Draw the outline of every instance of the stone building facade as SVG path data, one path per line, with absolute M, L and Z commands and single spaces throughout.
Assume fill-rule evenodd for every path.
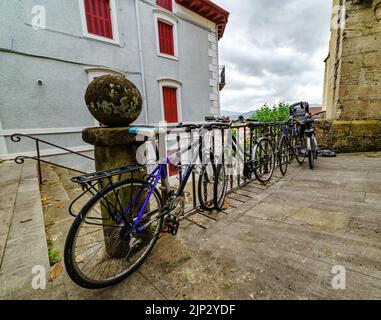
M 333 0 L 332 22 L 331 29 L 331 38 L 329 46 L 329 55 L 325 61 L 326 65 L 323 104 L 323 110 L 327 111 L 327 117 L 328 123 L 323 124 L 324 132 L 324 143 L 328 146 L 339 151 L 365 151 L 381 149 L 381 0 Z
M 330 42 L 330 52 L 326 62 L 326 67 L 324 99 L 324 107 L 327 112 L 327 118 L 338 120 L 354 120 L 381 119 L 381 0 L 361 1 L 333 0 L 332 34 Z

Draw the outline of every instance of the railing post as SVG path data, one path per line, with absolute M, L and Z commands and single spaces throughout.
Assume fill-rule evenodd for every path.
M 37 159 L 38 168 L 39 182 L 41 186 L 42 184 L 42 174 L 41 167 L 40 154 L 39 141 L 37 138 L 36 143 Z
M 193 197 L 192 195 L 193 204 L 193 208 L 196 209 L 197 207 L 197 200 L 196 183 L 196 176 L 194 171 L 192 171 L 192 189 Z M 190 133 L 190 146 L 193 142 L 194 140 L 194 136 L 193 129 Z M 193 159 L 194 155 L 194 153 L 193 155 L 194 150 L 191 150 L 191 159 Z

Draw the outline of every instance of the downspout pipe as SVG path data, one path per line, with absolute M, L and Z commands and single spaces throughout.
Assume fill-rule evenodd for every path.
M 217 23 L 215 28 L 216 36 L 216 44 L 217 62 L 217 91 L 218 95 L 217 99 L 218 103 L 218 107 L 219 111 L 218 116 L 221 116 L 221 101 L 220 94 L 221 96 L 220 89 L 220 67 L 219 48 L 219 42 L 218 29 L 218 25 Z
M 135 4 L 136 20 L 137 27 L 138 43 L 139 57 L 141 76 L 142 81 L 143 105 L 145 121 L 145 124 L 148 124 L 148 111 L 147 94 L 146 89 L 145 74 L 143 56 L 143 51 L 141 33 L 140 22 L 140 18 L 139 1 L 141 0 L 135 0 Z

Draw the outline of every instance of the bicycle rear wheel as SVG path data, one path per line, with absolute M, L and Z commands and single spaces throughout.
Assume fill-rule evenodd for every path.
M 148 201 L 147 195 L 151 188 L 150 184 L 143 180 L 128 179 L 108 186 L 97 193 L 82 209 L 72 224 L 66 240 L 64 255 L 66 269 L 71 279 L 80 286 L 91 289 L 98 289 L 111 286 L 123 280 L 140 266 L 153 248 L 161 231 L 164 219 L 161 215 L 161 210 L 163 203 L 159 192 L 155 188 Z M 141 210 L 146 200 L 148 202 L 136 230 L 134 225 Z M 153 223 L 143 228 L 152 219 Z M 121 216 L 126 212 L 125 218 Z

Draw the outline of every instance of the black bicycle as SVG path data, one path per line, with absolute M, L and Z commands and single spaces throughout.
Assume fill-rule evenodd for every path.
M 231 145 L 227 144 L 227 154 L 237 159 L 241 153 L 242 154 L 244 163 L 243 174 L 243 178 L 248 180 L 253 179 L 253 174 L 257 180 L 264 184 L 270 181 L 274 173 L 276 161 L 275 160 L 275 153 L 271 141 L 271 132 L 260 132 L 260 138 L 257 138 L 257 133 L 265 127 L 264 124 L 252 119 L 246 119 L 242 116 L 235 120 L 229 121 L 230 128 L 233 129 L 234 125 L 241 123 L 249 128 L 249 134 L 246 141 L 243 141 L 243 145 L 237 140 L 237 136 L 232 131 L 231 140 Z M 207 120 L 226 122 L 226 118 L 212 118 L 208 117 Z
M 314 169 L 316 161 L 318 157 L 318 145 L 313 125 L 315 122 L 315 117 L 325 113 L 325 111 L 323 111 L 313 115 L 309 115 L 304 122 L 305 127 L 304 134 L 306 142 L 306 151 L 309 161 L 309 163 L 310 169 Z
M 212 123 L 203 125 L 203 130 L 199 136 L 200 142 L 200 148 L 199 157 L 202 164 L 201 172 L 200 172 L 198 184 L 198 198 L 202 209 L 206 211 L 221 210 L 224 204 L 225 196 L 228 185 L 228 177 L 227 177 L 224 165 L 224 159 L 223 148 L 220 153 L 216 152 L 216 147 L 215 138 L 216 132 L 220 131 L 222 137 L 224 134 L 224 129 L 229 129 L 231 125 L 219 123 L 216 124 Z

